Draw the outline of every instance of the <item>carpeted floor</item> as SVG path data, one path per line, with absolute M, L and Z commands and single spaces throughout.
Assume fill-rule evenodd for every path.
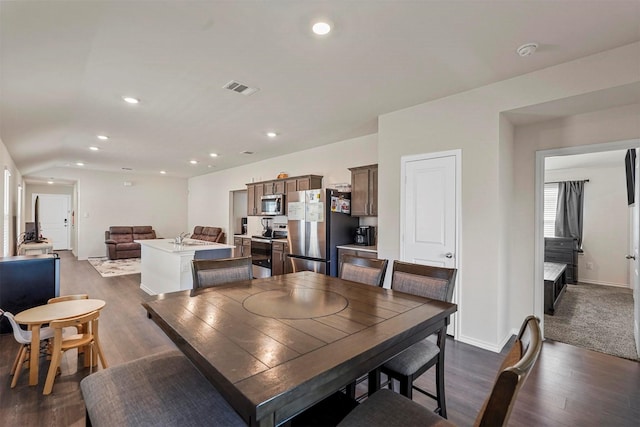
M 116 260 L 110 260 L 105 257 L 103 258 L 89 258 L 88 261 L 98 272 L 103 277 L 110 277 L 117 276 L 140 273 L 141 271 L 141 259 L 139 258 L 120 259 Z
M 633 294 L 632 289 L 588 284 L 577 285 L 567 285 L 567 289 L 561 299 L 553 316 L 545 315 L 545 337 L 557 341 L 633 360 L 638 360 L 633 333 Z

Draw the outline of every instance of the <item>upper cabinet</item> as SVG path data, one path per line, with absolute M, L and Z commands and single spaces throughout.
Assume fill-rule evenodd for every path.
M 378 216 L 378 164 L 372 165 L 350 168 L 351 174 L 351 216 Z
M 296 191 L 300 191 L 312 189 L 318 189 L 322 188 L 322 176 L 312 175 L 303 175 L 305 176 L 290 177 L 282 179 L 251 183 L 247 184 L 247 216 L 261 216 L 261 199 L 263 195 L 279 194 L 283 194 L 287 195 Z M 285 203 L 288 201 L 285 197 Z

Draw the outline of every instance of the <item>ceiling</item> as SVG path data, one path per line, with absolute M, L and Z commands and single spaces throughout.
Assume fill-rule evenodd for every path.
M 81 161 L 86 169 L 151 174 L 166 170 L 167 176 L 190 177 L 376 132 L 379 115 L 589 55 L 640 40 L 640 1 L 591 1 L 291 1 L 0 1 L 0 136 L 23 176 L 37 176 L 52 167 L 75 167 Z M 320 38 L 310 31 L 311 24 L 321 17 L 331 23 L 334 31 Z M 222 88 L 232 80 L 260 89 L 250 97 Z M 530 57 L 518 57 L 516 47 L 528 42 L 538 42 L 538 51 Z M 128 105 L 121 100 L 126 95 L 141 99 L 138 105 Z M 544 116 L 545 111 L 525 111 L 519 117 Z M 267 130 L 277 132 L 277 138 L 265 137 Z M 108 141 L 97 140 L 99 133 L 110 136 Z
M 571 155 L 548 157 L 545 158 L 545 170 L 563 170 L 563 169 L 617 167 L 621 168 L 625 168 L 625 157 L 627 150 L 614 150 L 608 151 Z

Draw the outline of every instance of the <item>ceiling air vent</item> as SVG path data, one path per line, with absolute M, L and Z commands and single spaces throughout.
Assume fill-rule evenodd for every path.
M 241 154 L 250 155 L 254 154 L 254 152 L 250 151 L 242 151 Z
M 259 90 L 258 88 L 253 88 L 249 87 L 246 85 L 239 82 L 233 80 L 224 85 L 223 88 L 248 96 L 253 94 Z

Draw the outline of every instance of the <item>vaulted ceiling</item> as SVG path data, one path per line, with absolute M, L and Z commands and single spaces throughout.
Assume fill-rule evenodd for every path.
M 617 47 L 640 40 L 640 1 L 278 1 L 0 1 L 0 136 L 23 175 L 36 175 L 47 168 L 65 166 L 112 171 L 131 170 L 137 172 L 189 177 L 375 132 L 379 115 Z M 232 80 L 260 90 L 249 96 L 222 88 Z M 310 27 L 317 19 L 331 23 L 332 31 L 324 37 L 313 34 Z M 519 57 L 515 48 L 530 41 L 540 45 L 533 56 Z M 140 99 L 136 106 L 123 102 L 123 95 Z M 275 139 L 265 136 L 270 131 L 277 133 Z M 109 140 L 99 140 L 96 135 L 107 135 Z

